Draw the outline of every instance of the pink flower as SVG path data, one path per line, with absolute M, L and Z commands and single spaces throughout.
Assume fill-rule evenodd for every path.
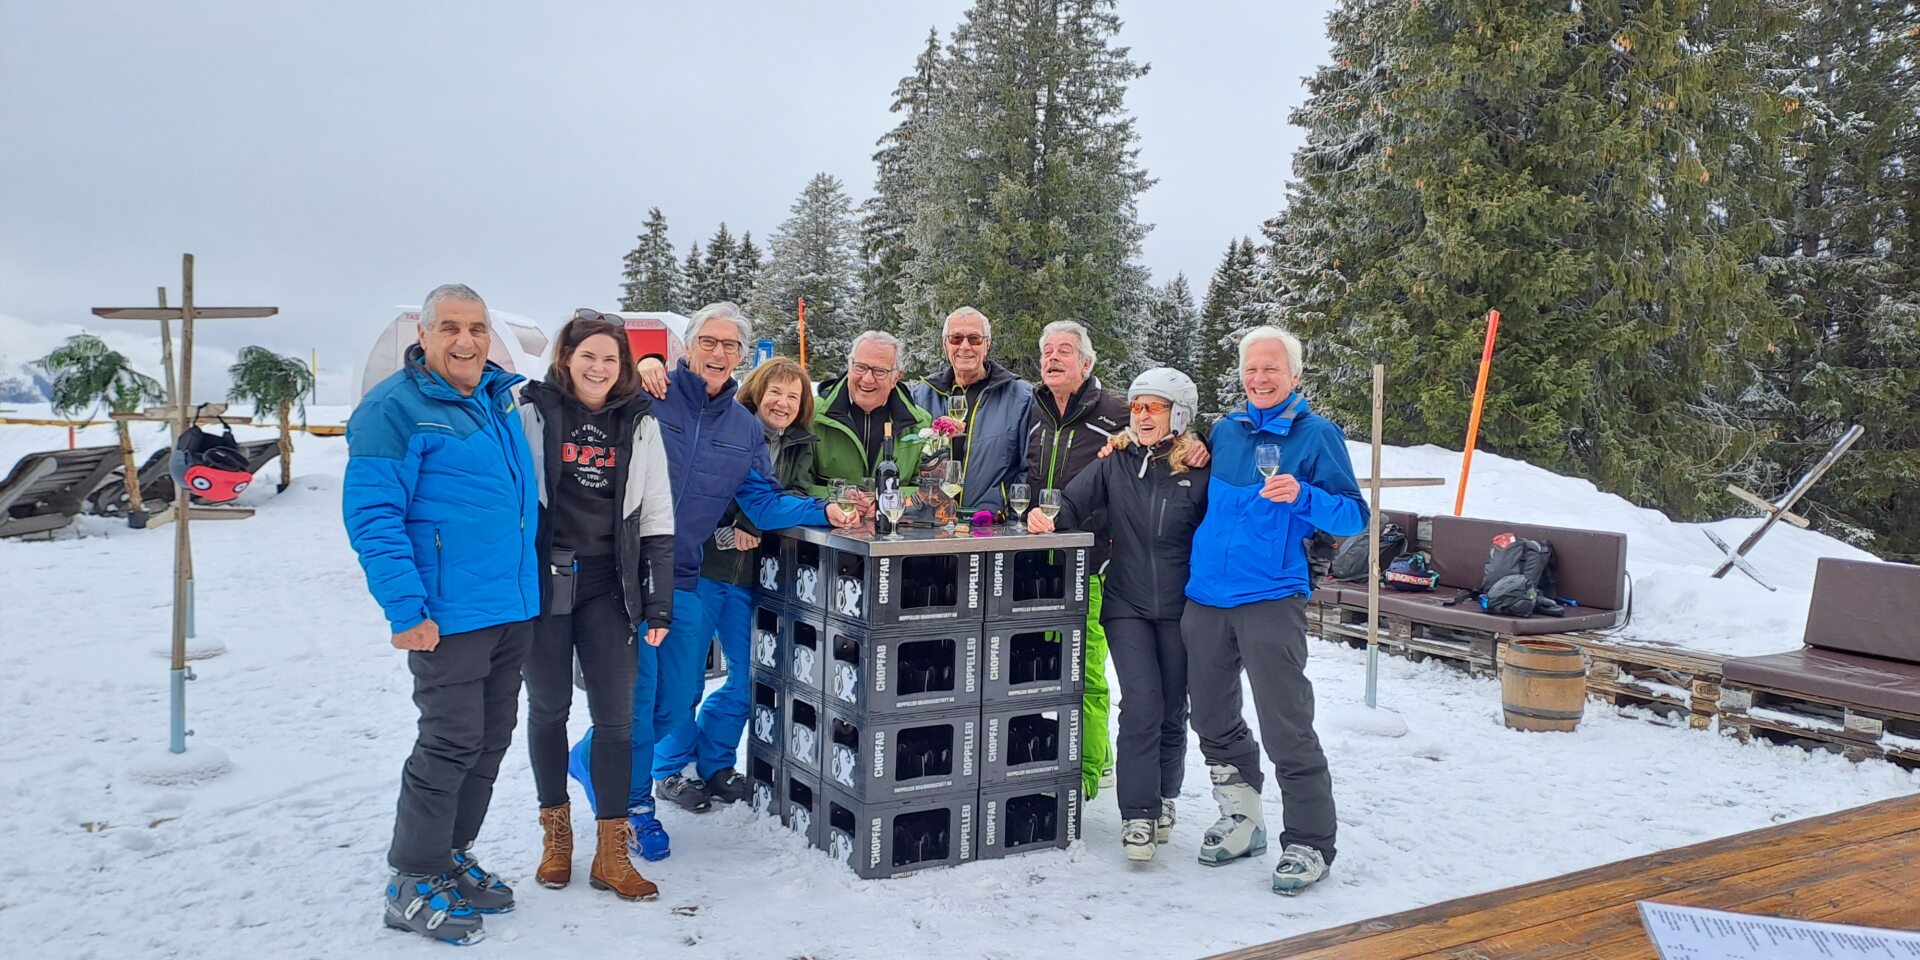
M 950 438 L 965 432 L 965 425 L 960 421 L 944 415 L 932 420 L 931 427 L 934 431 L 942 436 Z

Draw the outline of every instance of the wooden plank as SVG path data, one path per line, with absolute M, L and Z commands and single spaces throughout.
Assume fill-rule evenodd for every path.
M 108 319 L 129 320 L 179 320 L 183 318 L 183 308 L 136 307 L 128 308 L 105 308 L 92 308 L 92 314 Z M 193 307 L 192 312 L 194 320 L 258 318 L 277 315 L 278 309 L 274 307 Z
M 1779 862 L 1826 855 L 1841 845 L 1864 844 L 1913 831 L 1920 817 L 1920 796 L 1905 796 L 1803 820 L 1608 864 L 1532 884 L 1517 886 L 1349 924 L 1220 955 L 1219 960 L 1355 960 L 1406 960 L 1482 939 L 1487 929 L 1516 928 L 1554 921 L 1612 905 L 1669 897 L 1672 893 Z
M 1729 493 L 1766 513 L 1773 513 L 1778 509 L 1775 504 L 1756 494 L 1730 483 L 1726 488 Z M 1793 525 L 1804 529 L 1810 527 L 1810 522 L 1804 517 L 1789 511 L 1780 511 L 1781 519 Z

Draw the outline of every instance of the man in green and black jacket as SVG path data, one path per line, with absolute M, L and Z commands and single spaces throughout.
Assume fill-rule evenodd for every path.
M 866 331 L 853 340 L 846 375 L 822 384 L 812 427 L 818 441 L 814 456 L 815 496 L 827 497 L 833 481 L 857 482 L 873 477 L 880 457 L 885 423 L 893 424 L 896 463 L 906 484 L 919 474 L 923 442 L 919 432 L 930 425 L 932 417 L 901 388 L 901 345 L 893 335 L 880 331 Z

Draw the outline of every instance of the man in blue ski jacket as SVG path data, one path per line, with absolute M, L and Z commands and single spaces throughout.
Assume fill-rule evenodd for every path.
M 1216 423 L 1211 434 L 1212 463 L 1207 513 L 1194 538 L 1182 631 L 1189 658 L 1190 724 L 1199 736 L 1222 817 L 1204 833 L 1200 862 L 1214 866 L 1263 853 L 1267 841 L 1261 803 L 1260 745 L 1243 719 L 1241 669 L 1244 664 L 1267 753 L 1274 764 L 1283 802 L 1282 850 L 1270 881 L 1274 892 L 1292 896 L 1324 877 L 1333 858 L 1336 820 L 1328 762 L 1313 728 L 1314 695 L 1304 670 L 1307 655 L 1305 609 L 1311 579 L 1303 540 L 1317 530 L 1343 537 L 1365 529 L 1368 517 L 1339 426 L 1314 414 L 1296 389 L 1303 368 L 1299 340 L 1276 326 L 1252 329 L 1238 344 L 1245 401 Z
M 419 715 L 417 739 L 404 769 L 388 861 L 394 873 L 386 888 L 385 924 L 443 941 L 471 944 L 484 936 L 481 915 L 511 910 L 513 891 L 478 865 L 469 849 L 486 815 L 498 770 L 516 724 L 522 662 L 530 646 L 540 599 L 535 543 L 538 515 L 537 481 L 512 388 L 524 379 L 487 361 L 492 332 L 486 305 L 472 289 L 458 284 L 435 288 L 421 306 L 418 344 L 408 349 L 405 367 L 374 387 L 354 410 L 346 430 L 349 453 L 342 498 L 345 526 L 374 596 L 390 625 L 392 646 L 406 651 Z

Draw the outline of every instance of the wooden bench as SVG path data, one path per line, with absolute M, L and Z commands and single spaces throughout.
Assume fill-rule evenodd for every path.
M 1829 558 L 1819 559 L 1802 649 L 1777 654 L 1726 660 L 1719 707 L 1721 732 L 1744 741 L 1758 738 L 1836 752 L 1855 760 L 1885 758 L 1909 767 L 1920 766 L 1920 566 Z
M 0 537 L 45 533 L 66 526 L 83 508 L 87 497 L 121 463 L 118 445 L 109 445 L 29 454 L 17 462 L 5 480 L 0 480 Z
M 1657 960 L 1638 917 L 1640 900 L 1789 918 L 1911 930 L 1920 928 L 1913 904 L 1920 893 L 1920 797 L 1907 796 L 1589 869 L 1564 876 L 1345 925 L 1220 955 L 1216 960 L 1486 960 L 1565 957 L 1592 960 Z M 1337 863 L 1327 882 L 1340 881 Z

